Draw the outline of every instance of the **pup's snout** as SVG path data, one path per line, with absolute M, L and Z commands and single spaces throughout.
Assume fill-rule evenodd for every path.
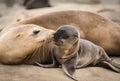
M 52 40 L 56 42 L 59 41 L 53 37 Z
M 59 38 L 57 38 L 53 37 L 53 41 L 55 42 L 59 42 L 60 41 Z
M 54 43 L 59 46 L 60 45 L 64 44 L 63 43 L 63 41 L 59 39 L 55 39 L 53 38 Z

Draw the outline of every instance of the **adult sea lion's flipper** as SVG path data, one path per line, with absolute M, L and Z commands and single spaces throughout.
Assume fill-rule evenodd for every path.
M 71 78 L 76 81 L 79 81 L 72 75 L 75 73 L 76 69 L 77 56 L 77 55 L 69 59 L 62 64 L 62 68 L 65 73 Z
M 42 64 L 38 62 L 36 62 L 37 65 L 41 67 L 47 68 L 58 67 L 59 65 L 59 64 L 55 59 L 54 57 L 53 62 L 52 64 Z
M 36 62 L 37 65 L 41 67 L 47 68 L 58 67 L 58 65 L 57 67 L 55 63 L 51 64 L 42 64 L 38 62 Z
M 52 57 L 53 63 L 51 64 L 42 64 L 38 62 L 36 62 L 37 65 L 41 67 L 47 68 L 58 67 L 59 65 L 58 61 L 57 60 L 53 54 L 52 52 Z

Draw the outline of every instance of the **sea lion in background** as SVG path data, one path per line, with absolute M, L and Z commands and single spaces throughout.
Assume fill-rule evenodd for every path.
M 27 19 L 14 24 L 15 25 L 11 25 L 14 26 L 24 24 L 34 24 L 45 27 L 45 28 L 52 29 L 56 30 L 59 26 L 64 25 L 72 25 L 76 27 L 79 31 L 81 35 L 81 38 L 86 39 L 93 42 L 94 43 L 102 47 L 103 48 L 104 48 L 108 55 L 115 55 L 120 56 L 120 26 L 116 24 L 110 20 L 103 17 L 94 13 L 84 11 L 74 10 L 69 10 L 67 11 L 62 11 L 49 13 Z
M 40 8 L 47 7 L 51 7 L 50 2 L 49 0 L 3 0 L 5 4 L 9 7 L 13 7 L 15 4 L 16 3 L 20 5 L 26 6 L 24 7 L 27 9 L 31 9 Z
M 36 64 L 42 67 L 48 67 L 46 68 L 55 67 L 59 67 L 57 66 L 62 65 L 62 68 L 67 75 L 73 79 L 75 80 L 77 79 L 73 77 L 73 75 L 75 72 L 76 68 L 81 68 L 91 65 L 96 65 L 100 63 L 101 64 L 105 63 L 106 64 L 112 69 L 117 72 L 120 72 L 120 65 L 113 62 L 108 56 L 102 47 L 98 46 L 91 42 L 83 39 L 80 39 L 80 37 L 79 33 L 75 27 L 68 25 L 64 25 L 57 29 L 54 35 L 53 39 L 55 43 L 55 45 L 52 49 L 53 59 L 53 63 L 49 65 L 45 65 L 41 64 L 38 62 Z
M 46 55 L 50 53 L 45 53 L 47 49 L 47 46 L 48 44 L 49 47 L 50 42 L 49 44 L 52 34 L 53 36 L 54 31 L 53 30 L 49 30 L 45 28 L 35 25 L 31 24 L 27 24 L 25 25 L 21 25 L 14 27 L 12 27 L 8 29 L 3 30 L 0 35 L 0 62 L 6 64 L 19 64 L 24 63 L 29 64 L 33 64 L 37 61 L 41 62 L 41 63 L 45 61 L 44 59 L 50 60 L 48 59 L 49 55 Z M 44 53 L 46 54 L 44 58 Z M 45 44 L 46 44 L 47 44 L 46 46 Z
M 31 9 L 40 8 L 47 7 L 51 7 L 49 0 L 24 0 L 24 1 L 23 5 L 27 8 L 25 9 Z
M 3 0 L 6 5 L 6 6 L 11 7 L 15 4 L 15 0 Z

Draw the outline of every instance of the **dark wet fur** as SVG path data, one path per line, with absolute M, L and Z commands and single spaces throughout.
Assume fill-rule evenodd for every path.
M 76 34 L 77 30 L 76 31 L 75 26 L 74 28 L 68 25 L 66 26 L 67 25 L 60 27 L 56 32 L 54 35 L 54 41 L 57 42 L 61 40 L 62 39 L 68 40 L 70 36 L 74 36 L 78 38 L 79 40 L 76 45 L 78 49 L 74 49 L 71 51 L 73 51 L 72 54 L 74 51 L 74 56 L 70 57 L 68 57 L 66 61 L 61 64 L 62 66 L 63 71 L 71 78 L 74 80 L 78 80 L 77 79 L 73 77 L 73 75 L 75 72 L 76 68 L 81 68 L 89 66 L 99 66 L 106 67 L 106 65 L 112 69 L 114 71 L 119 73 L 120 71 L 120 65 L 116 63 L 113 62 L 108 56 L 102 47 L 98 46 L 91 42 L 83 39 L 80 39 L 77 33 Z M 58 63 L 58 62 L 55 56 L 55 53 L 51 53 L 53 54 L 53 63 L 54 65 L 52 66 L 53 68 L 55 64 L 55 62 Z M 73 32 L 69 33 L 67 32 L 67 30 L 71 30 Z M 51 49 L 54 51 L 57 51 L 53 49 Z M 45 67 L 44 65 L 41 66 Z M 73 47 L 75 48 L 75 46 Z M 48 65 L 47 67 L 49 67 Z M 78 60 L 80 61 L 77 61 Z
M 108 56 L 104 50 L 104 49 L 99 46 L 96 45 L 91 42 L 86 40 L 80 39 L 80 45 L 81 49 L 80 47 L 81 51 L 77 54 L 79 54 L 79 61 L 77 67 L 78 68 L 87 67 L 85 66 L 94 65 L 92 66 L 97 65 L 102 65 L 102 63 L 104 68 L 104 64 L 108 66 L 113 70 L 116 72 L 120 72 L 120 65 L 112 61 L 112 59 L 108 57 Z
M 49 0 L 25 0 L 23 4 L 27 9 L 31 9 L 40 8 L 47 7 L 51 7 L 50 2 L 49 4 Z

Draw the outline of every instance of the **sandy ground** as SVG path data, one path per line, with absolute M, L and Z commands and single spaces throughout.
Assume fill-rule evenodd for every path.
M 42 68 L 37 66 L 31 65 L 13 65 L 15 66 L 7 65 L 2 65 L 1 63 L 0 68 L 0 81 L 73 81 L 73 80 L 66 76 L 62 70 L 61 68 L 52 68 L 46 69 L 48 68 Z M 116 73 L 110 70 L 100 67 L 86 67 L 88 68 L 77 69 L 76 73 L 75 74 L 79 81 L 120 81 L 120 74 L 118 73 Z M 115 58 L 115 61 L 118 63 L 120 63 L 120 59 L 119 58 Z
M 104 16 L 105 17 L 110 19 L 119 24 L 120 24 L 120 5 L 112 5 L 106 4 L 108 5 L 100 4 L 95 4 L 93 5 L 89 4 L 85 4 L 67 3 L 67 4 L 63 2 L 62 4 L 55 5 L 53 4 L 54 7 L 49 8 L 45 8 L 30 10 L 29 11 L 24 9 L 22 6 L 16 4 L 14 7 L 10 8 L 5 6 L 5 5 L 0 3 L 0 28 L 3 28 L 13 23 L 17 22 L 18 19 L 23 20 L 30 17 L 38 15 L 41 15 L 50 12 L 64 10 L 81 10 L 90 11 L 96 13 L 97 13 Z M 43 68 L 37 66 L 31 65 L 4 65 L 0 64 L 0 81 L 73 81 L 65 75 L 61 68 L 53 68 L 49 69 Z M 78 77 L 79 81 L 120 81 L 120 74 L 114 72 L 100 67 L 87 67 L 89 68 L 78 69 L 76 73 L 77 79 Z M 118 57 L 114 60 L 118 63 L 120 63 L 120 58 Z

